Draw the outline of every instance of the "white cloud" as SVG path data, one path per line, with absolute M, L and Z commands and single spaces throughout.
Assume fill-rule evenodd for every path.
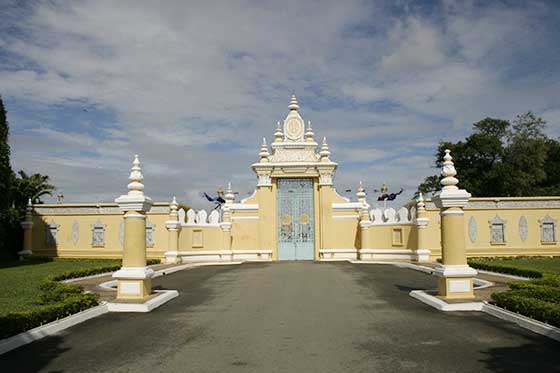
M 253 189 L 254 177 L 248 166 L 257 159 L 262 136 L 272 137 L 276 121 L 285 117 L 289 95 L 296 90 L 305 119 L 312 119 L 317 137 L 328 136 L 334 160 L 340 163 L 338 182 L 355 185 L 360 178 L 371 184 L 385 180 L 412 190 L 424 176 L 433 174 L 430 161 L 437 141 L 445 139 L 457 140 L 469 132 L 471 123 L 489 115 L 510 118 L 529 109 L 541 112 L 552 126 L 560 108 L 558 67 L 551 65 L 546 69 L 532 68 L 531 45 L 538 45 L 543 51 L 560 53 L 547 23 L 538 21 L 557 11 L 542 5 L 501 8 L 496 5 L 479 8 L 447 1 L 433 16 L 407 9 L 404 16 L 397 17 L 381 4 L 359 1 L 254 2 L 240 1 L 190 3 L 177 1 L 158 4 L 149 1 L 93 2 L 42 2 L 32 5 L 32 11 L 9 7 L 10 25 L 1 27 L 0 44 L 7 54 L 0 62 L 0 93 L 16 106 L 8 108 L 13 131 L 11 140 L 14 167 L 49 174 L 69 199 L 85 201 L 94 198 L 113 199 L 124 188 L 132 154 L 140 153 L 145 169 L 147 191 L 159 200 L 176 194 L 197 206 L 200 190 L 211 191 L 231 180 L 242 196 Z M 55 106 L 64 108 L 89 107 L 93 118 L 66 122 L 48 110 Z M 109 128 L 100 124 L 97 109 L 112 115 Z

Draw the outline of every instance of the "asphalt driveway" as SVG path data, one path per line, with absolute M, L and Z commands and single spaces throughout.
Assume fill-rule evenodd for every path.
M 560 371 L 560 344 L 483 313 L 441 313 L 408 296 L 409 290 L 436 288 L 436 278 L 416 271 L 385 265 L 354 265 L 346 263 L 283 262 L 277 263 L 206 267 L 183 271 L 155 279 L 154 286 L 179 290 L 180 296 L 149 314 L 107 314 L 71 328 L 57 335 L 49 337 L 0 356 L 0 370 L 4 372 L 343 372 L 481 372 L 485 371 L 506 372 L 524 371 L 545 372 Z

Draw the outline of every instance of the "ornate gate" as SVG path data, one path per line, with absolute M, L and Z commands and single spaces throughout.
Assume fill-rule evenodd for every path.
M 314 217 L 313 194 L 313 183 L 312 179 L 278 179 L 278 260 L 314 260 Z

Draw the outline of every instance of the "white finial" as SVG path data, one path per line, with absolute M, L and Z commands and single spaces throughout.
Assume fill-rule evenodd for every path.
M 174 196 L 170 205 L 170 208 L 172 212 L 176 212 L 178 209 L 178 204 L 176 200 L 176 197 Z
M 330 152 L 328 146 L 326 137 L 324 137 L 323 140 L 321 148 L 320 155 L 322 161 L 329 161 Z
M 313 136 L 314 138 L 314 133 L 312 129 L 311 122 L 312 121 L 308 121 L 308 124 L 307 129 L 305 135 L 307 143 L 308 142 L 312 142 L 314 141 Z
M 440 182 L 444 190 L 453 189 L 458 189 L 457 185 L 459 181 L 454 177 L 457 173 L 452 160 L 449 149 L 445 149 L 445 154 L 443 158 L 444 160 L 441 174 L 443 178 Z
M 425 205 L 423 195 L 420 191 L 418 198 L 417 199 L 417 210 L 423 210 L 425 209 Z
M 232 190 L 231 182 L 228 182 L 227 188 L 226 192 L 225 197 L 226 202 L 230 201 L 230 202 L 234 200 L 234 194 Z
M 267 162 L 269 161 L 268 156 L 269 158 L 270 154 L 268 151 L 268 147 L 266 142 L 266 138 L 263 137 L 263 142 L 261 148 L 261 150 L 259 154 L 261 158 L 260 162 Z
M 141 170 L 140 163 L 138 155 L 134 156 L 133 164 L 129 178 L 131 182 L 128 184 L 129 194 L 143 194 L 144 185 L 142 184 L 143 176 Z
M 296 97 L 294 93 L 291 97 L 291 100 L 289 106 L 290 111 L 297 111 L 299 108 L 298 102 Z
M 29 197 L 27 207 L 30 208 L 28 207 L 32 207 L 32 199 L 30 198 Z
M 365 194 L 365 189 L 363 188 L 363 184 L 361 180 L 359 183 L 359 185 L 356 194 L 358 201 L 363 202 L 365 202 L 366 192 Z
M 279 120 L 277 123 L 277 126 L 274 134 L 275 138 L 274 142 L 282 142 L 283 137 L 283 133 L 281 128 L 281 124 Z

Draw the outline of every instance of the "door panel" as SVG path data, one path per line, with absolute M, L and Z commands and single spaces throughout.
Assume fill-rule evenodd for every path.
M 279 260 L 314 260 L 314 226 L 313 183 L 312 179 L 278 179 L 278 186 L 278 254 Z

